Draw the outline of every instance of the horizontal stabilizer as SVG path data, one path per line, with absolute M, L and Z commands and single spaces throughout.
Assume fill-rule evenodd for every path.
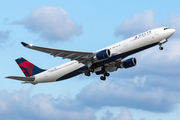
M 29 81 L 33 82 L 35 79 L 35 77 L 28 77 L 14 76 L 10 76 L 6 77 L 6 78 L 18 80 L 23 81 Z

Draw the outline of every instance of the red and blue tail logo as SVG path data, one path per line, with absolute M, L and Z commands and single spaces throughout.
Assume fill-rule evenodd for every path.
M 30 62 L 26 60 L 23 58 L 19 58 L 17 59 L 16 60 L 17 64 L 18 64 L 22 71 L 25 75 L 27 77 L 29 77 L 42 72 L 44 71 L 46 70 L 44 70 L 40 68 L 39 68 Z

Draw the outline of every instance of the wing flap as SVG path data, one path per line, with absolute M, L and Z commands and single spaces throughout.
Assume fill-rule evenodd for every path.
M 25 81 L 29 81 L 33 82 L 35 79 L 35 77 L 31 76 L 32 77 L 28 77 L 14 76 L 9 76 L 5 78 L 7 78 L 16 80 Z

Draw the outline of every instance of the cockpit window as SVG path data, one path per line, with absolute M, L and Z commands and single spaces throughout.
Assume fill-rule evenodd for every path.
M 170 29 L 168 28 L 164 28 L 164 30 Z

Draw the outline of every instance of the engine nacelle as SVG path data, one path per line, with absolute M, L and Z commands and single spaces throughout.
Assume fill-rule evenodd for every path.
M 109 58 L 111 55 L 111 53 L 109 49 L 104 49 L 106 50 L 103 50 L 97 53 L 96 54 L 94 57 L 95 60 L 101 60 Z
M 123 63 L 119 66 L 122 68 L 127 68 L 135 66 L 137 63 L 137 62 L 136 58 L 131 58 L 129 59 L 128 59 L 122 62 Z

